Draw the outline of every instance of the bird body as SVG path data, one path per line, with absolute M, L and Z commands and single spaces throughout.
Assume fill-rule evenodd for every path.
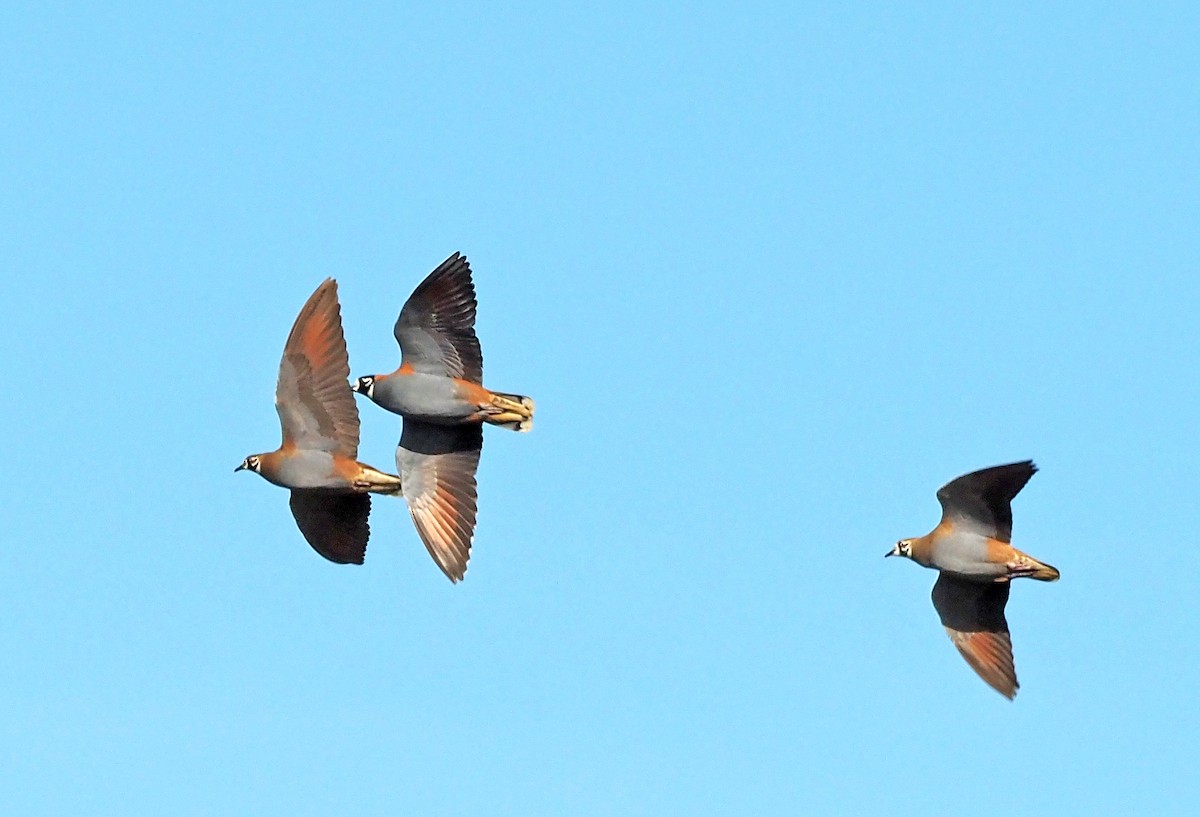
M 1004 566 L 988 560 L 990 539 L 967 531 L 933 540 L 930 544 L 931 558 L 931 566 L 936 569 L 949 572 L 975 580 L 994 580 L 1004 575 Z
M 479 384 L 460 378 L 452 378 L 415 371 L 409 367 L 404 366 L 390 374 L 373 376 L 373 383 L 363 390 L 372 401 L 389 411 L 405 417 L 438 424 L 485 423 L 512 427 L 520 431 L 529 431 L 532 423 L 533 401 L 527 397 L 491 391 Z
M 384 473 L 352 458 L 325 451 L 299 449 L 294 446 L 259 455 L 260 463 L 258 473 L 270 482 L 281 487 L 306 490 L 327 490 L 357 492 L 399 493 L 401 485 L 398 477 Z
M 1057 577 L 1057 571 L 1005 542 L 972 529 L 958 526 L 944 519 L 931 533 L 910 540 L 912 559 L 923 566 L 954 574 L 970 580 L 1000 582 L 1023 576 L 1050 581 Z
M 477 502 L 476 472 L 482 445 L 482 422 L 521 431 L 531 430 L 535 402 L 527 396 L 491 391 L 482 385 L 482 353 L 474 327 L 477 305 L 468 260 L 456 252 L 426 277 L 405 302 L 393 330 L 403 356 L 399 368 L 392 373 L 360 376 L 351 388 L 388 411 L 403 416 L 402 434 L 396 452 L 397 469 L 405 485 L 404 494 L 419 535 L 437 564 L 452 582 L 464 578 L 474 534 Z
M 970 666 L 992 687 L 1011 700 L 1019 686 L 1012 657 L 1011 638 L 1004 613 L 1013 578 L 1029 577 L 1042 581 L 1057 581 L 1060 571 L 1011 546 L 1011 501 L 1037 470 L 1030 460 L 971 472 L 944 485 L 937 494 L 943 509 L 942 519 L 928 535 L 900 540 L 886 556 L 901 556 L 940 572 L 932 593 L 933 604 L 949 637 Z
M 419 418 L 431 422 L 456 423 L 476 421 L 481 405 L 490 401 L 490 392 L 480 385 L 461 379 L 414 371 L 411 367 L 403 367 L 389 375 L 377 375 L 368 396 L 377 404 L 389 411 L 407 417 Z
M 400 477 L 387 474 L 356 460 L 360 426 L 355 400 L 346 382 L 349 370 L 335 282 L 328 278 L 312 295 L 299 314 L 286 343 L 276 387 L 276 406 L 282 429 L 282 444 L 274 451 L 248 456 L 235 471 L 250 470 L 279 487 L 291 489 L 290 507 L 301 533 L 318 554 L 336 563 L 362 563 L 369 534 L 370 493 L 400 494 L 402 483 Z

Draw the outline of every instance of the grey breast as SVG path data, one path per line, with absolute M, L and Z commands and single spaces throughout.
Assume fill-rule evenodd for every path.
M 373 393 L 374 400 L 383 408 L 406 417 L 437 422 L 455 421 L 464 419 L 474 412 L 476 408 L 461 397 L 453 380 L 447 377 L 419 373 L 398 375 L 376 383 Z
M 987 537 L 973 531 L 959 529 L 952 534 L 938 539 L 932 550 L 932 563 L 935 568 L 956 574 L 988 580 L 1005 572 L 1004 567 L 987 561 Z
M 283 487 L 302 489 L 348 489 L 347 481 L 342 477 L 333 473 L 333 456 L 329 452 L 316 450 L 302 450 L 294 450 L 291 455 L 283 460 L 272 481 Z

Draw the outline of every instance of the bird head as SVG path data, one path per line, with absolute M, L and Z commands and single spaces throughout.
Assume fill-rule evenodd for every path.
M 351 386 L 351 391 L 365 395 L 369 398 L 373 398 L 373 391 L 377 376 L 375 375 L 366 375 L 358 378 Z
M 896 556 L 907 558 L 912 558 L 912 539 L 903 539 L 898 541 L 894 547 L 889 552 L 885 553 L 885 557 Z
M 260 455 L 252 455 L 245 458 L 245 460 L 235 469 L 235 473 L 244 470 L 248 470 L 257 473 L 261 473 L 261 462 Z

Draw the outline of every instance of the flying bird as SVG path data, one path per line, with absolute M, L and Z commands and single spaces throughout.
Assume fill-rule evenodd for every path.
M 987 684 L 1011 700 L 1019 688 L 1013 660 L 1011 638 L 1004 611 L 1010 594 L 1010 579 L 1026 577 L 1048 582 L 1060 579 L 1059 571 L 1011 546 L 1011 501 L 1038 469 L 1030 460 L 978 470 L 955 479 L 938 489 L 937 496 L 943 511 L 939 524 L 930 533 L 920 537 L 900 540 L 886 556 L 901 556 L 940 572 L 932 592 L 933 604 L 948 635 L 964 659 Z
M 457 251 L 430 273 L 408 298 L 393 329 L 401 351 L 401 363 L 396 372 L 359 377 L 351 388 L 385 409 L 403 417 L 401 437 L 396 452 L 397 469 L 404 484 L 404 494 L 418 534 L 441 571 L 454 583 L 464 578 L 476 525 L 477 499 L 476 473 L 482 445 L 482 422 L 524 432 L 531 429 L 535 402 L 527 396 L 491 391 L 483 386 L 482 353 L 474 328 L 477 304 L 469 263 Z
M 305 303 L 287 339 L 277 381 L 275 402 L 282 429 L 282 443 L 276 451 L 248 456 L 234 471 L 251 470 L 275 485 L 291 489 L 290 508 L 303 537 L 323 557 L 337 563 L 362 564 L 369 535 L 370 493 L 400 494 L 402 479 L 357 461 L 359 418 L 355 399 L 347 384 L 349 369 L 335 281 L 327 278 Z

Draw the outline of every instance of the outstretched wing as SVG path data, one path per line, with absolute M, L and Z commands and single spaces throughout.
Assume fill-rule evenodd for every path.
M 368 494 L 337 493 L 317 490 L 292 490 L 289 504 L 299 529 L 315 551 L 328 560 L 341 564 L 362 564 L 369 536 L 370 499 Z
M 434 560 L 451 581 L 457 582 L 465 576 L 476 522 L 477 493 L 475 476 L 482 446 L 482 428 L 480 424 L 436 425 L 406 418 L 403 422 L 402 436 L 396 454 L 397 467 L 403 483 L 403 492 L 419 535 Z
M 348 357 L 342 329 L 336 282 L 327 278 L 303 306 L 287 340 L 277 382 L 276 406 L 281 422 L 284 448 L 290 445 L 307 450 L 321 450 L 356 458 L 359 439 L 359 419 L 354 396 L 348 385 L 349 372 Z
M 1016 676 L 1010 634 L 1004 613 L 1010 590 L 1009 582 L 991 583 L 973 582 L 942 572 L 934 586 L 932 593 L 933 604 L 951 640 L 966 661 L 985 682 L 1009 699 L 1014 697 L 1019 686 Z
M 938 489 L 937 496 L 943 510 L 943 518 L 957 525 L 1005 542 L 1011 541 L 1012 516 L 1010 503 L 1038 469 L 1031 460 L 978 470 L 955 479 Z
M 456 252 L 440 265 L 416 288 L 403 307 L 393 331 L 402 352 L 402 365 L 410 365 L 415 371 L 463 379 L 478 384 L 482 384 L 482 356 L 479 342 L 474 329 L 477 303 L 468 260 Z

